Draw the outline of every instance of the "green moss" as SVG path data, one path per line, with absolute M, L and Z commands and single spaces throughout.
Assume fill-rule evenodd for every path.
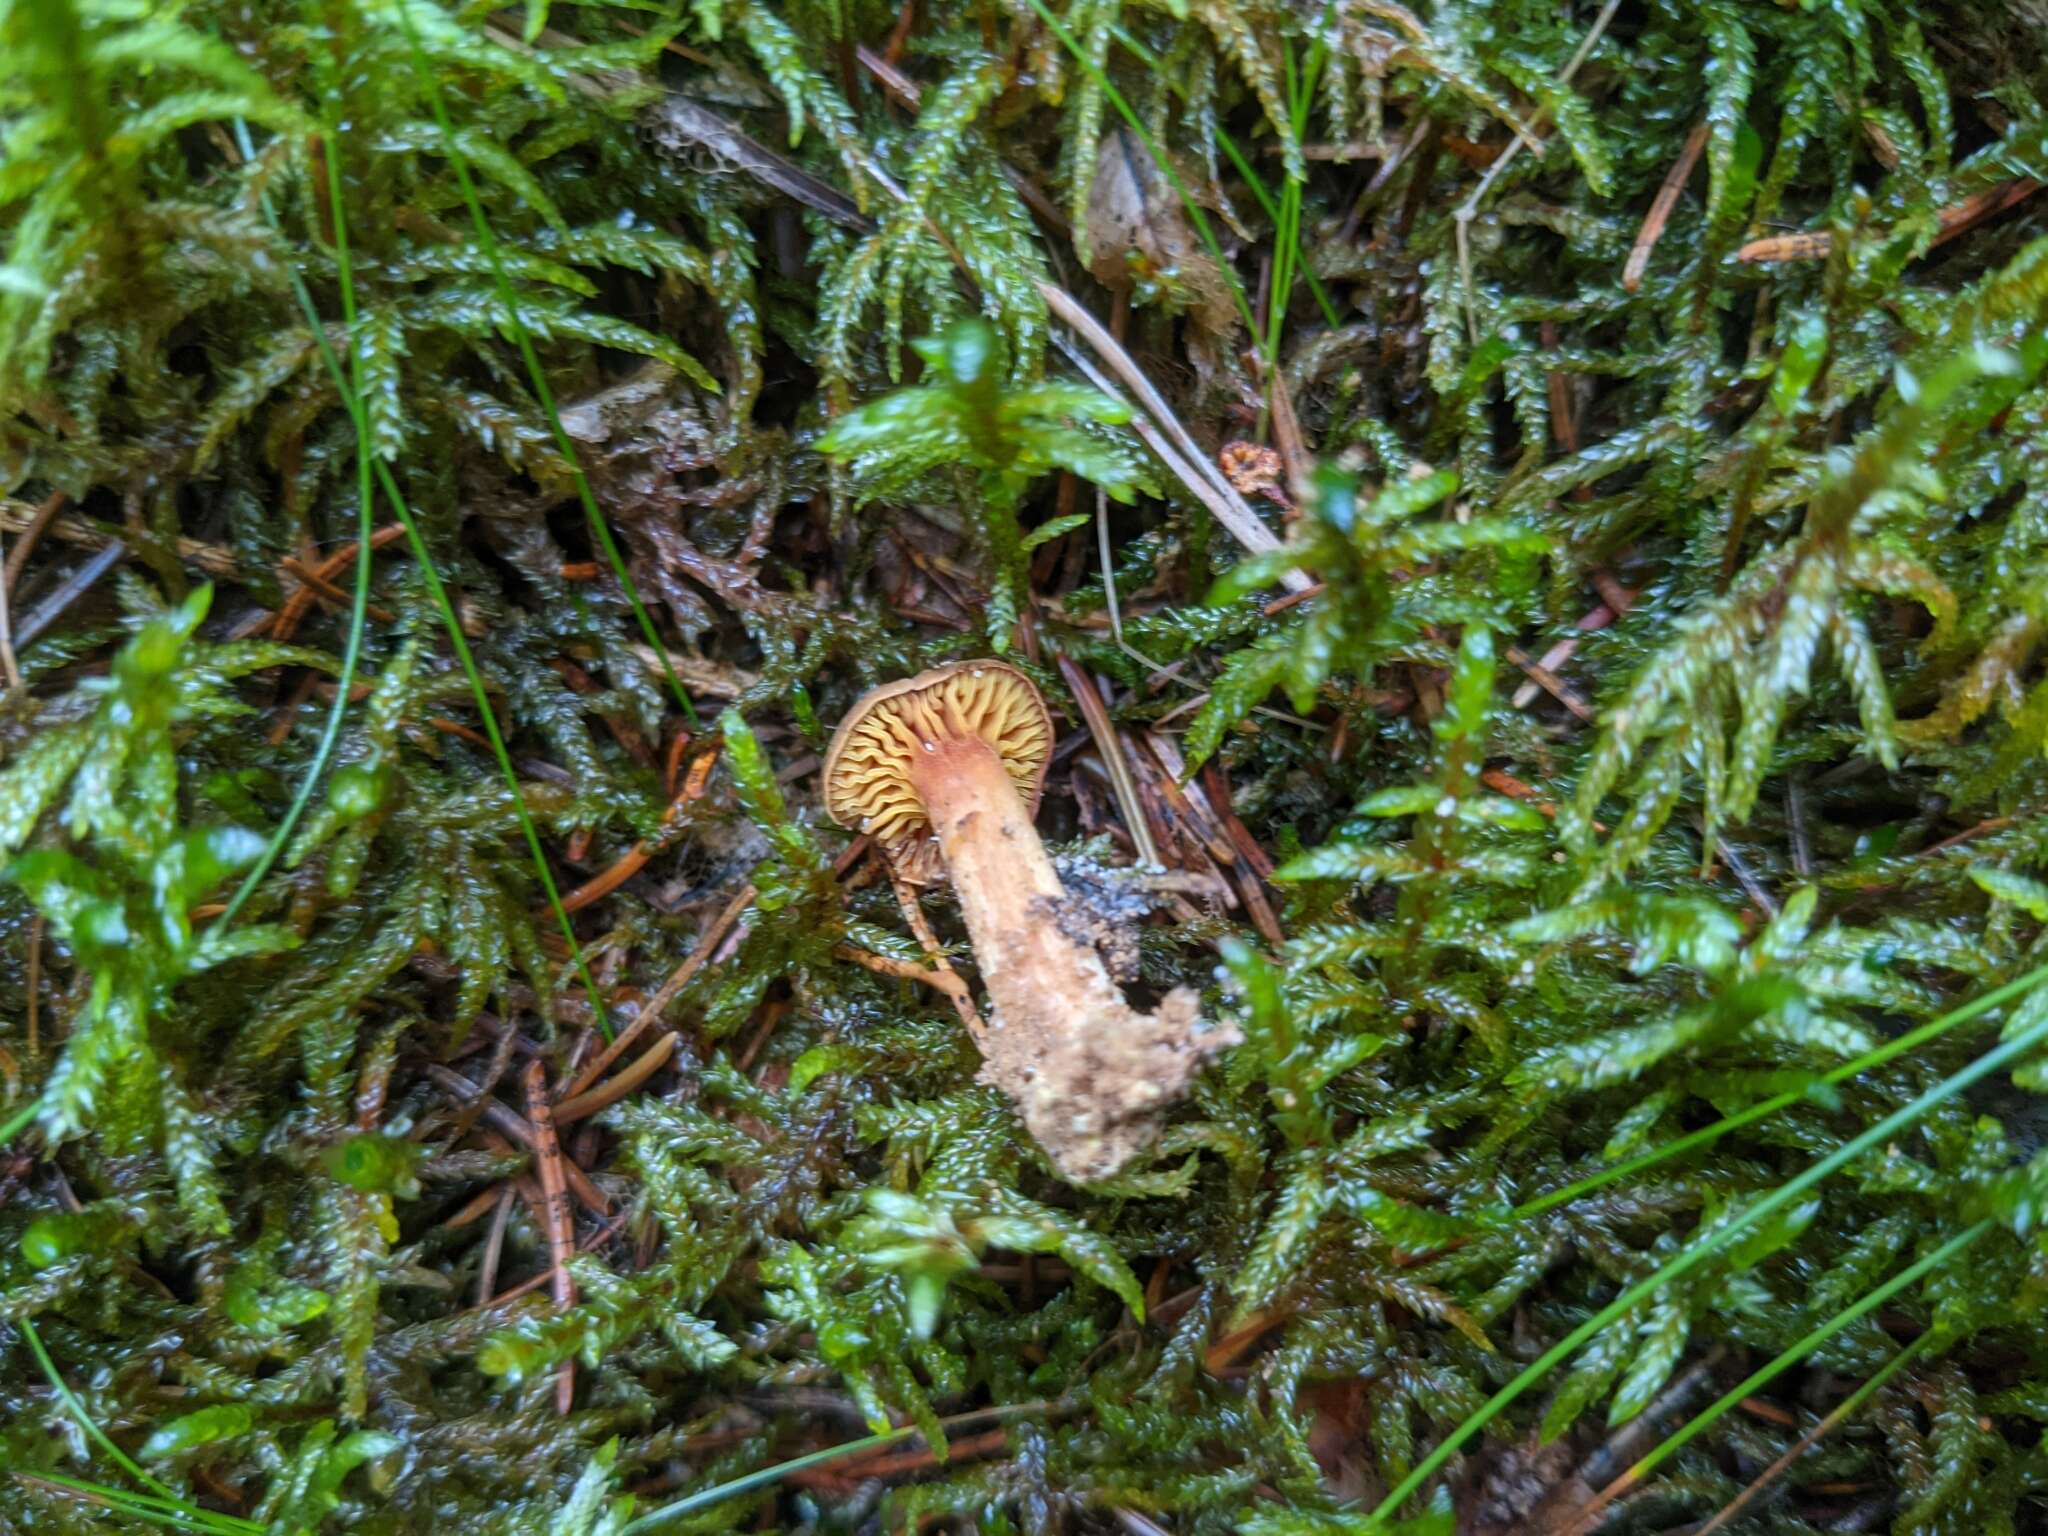
M 701 0 L 689 6 L 472 9 L 0 0 L 0 501 L 11 530 L 60 503 L 8 595 L 15 687 L 0 709 L 0 1529 L 618 1533 L 656 1529 L 1358 1531 L 1516 1529 L 1586 1450 L 1594 1486 L 1671 1436 L 1624 1524 L 1705 1521 L 1860 1382 L 1874 1385 L 1739 1528 L 1825 1529 L 1854 1485 L 1908 1532 L 2031 1530 L 2048 1495 L 2044 1258 L 2048 735 L 2048 236 L 2048 52 L 2023 7 L 1888 4 L 972 6 Z M 1193 985 L 1246 1036 L 1170 1121 L 1150 1160 L 1093 1189 L 1062 1184 L 993 1090 L 896 897 L 821 814 L 815 760 L 855 697 L 937 661 L 997 651 L 1029 669 L 1063 717 L 1041 828 L 1077 860 L 1109 864 L 1137 813 L 1176 868 L 1133 946 L 1144 989 Z M 1052 283 L 1107 320 L 1199 445 L 1306 444 L 1255 502 L 1285 546 L 1247 556 L 1122 376 L 1057 323 Z M 594 1115 L 563 1105 L 574 1306 L 554 1304 L 528 1060 L 561 1090 L 657 990 L 676 1041 L 640 1033 L 607 1070 L 643 1075 Z M 1102 681 L 1124 761 L 1107 764 L 1070 689 Z M 386 526 L 321 591 L 286 605 L 305 567 Z M 959 916 L 940 887 L 919 911 L 971 979 Z M 1631 250 L 1662 182 L 1696 152 L 1653 248 Z M 1761 1391 L 1795 1424 L 1726 1412 Z

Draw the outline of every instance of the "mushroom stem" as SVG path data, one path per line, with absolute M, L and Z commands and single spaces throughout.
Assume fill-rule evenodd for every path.
M 1075 972 L 1085 973 L 1090 966 L 1111 985 L 1098 957 L 1059 931 L 1052 911 L 1066 894 L 999 755 L 980 738 L 963 737 L 940 742 L 911 761 L 910 776 L 925 802 L 993 1001 L 1008 1012 L 1019 983 L 1030 993 L 1040 979 L 1065 992 Z M 1029 1008 L 1033 1000 L 1019 996 L 1015 1004 Z
M 1231 1039 L 1220 1030 L 1199 1044 L 1192 1038 L 1200 1018 L 1195 993 L 1177 988 L 1151 1016 L 1130 1009 L 1093 946 L 1062 921 L 1068 898 L 1002 760 L 983 739 L 965 736 L 935 742 L 913 755 L 908 771 L 937 835 L 994 1011 L 984 1038 L 985 1078 L 1005 1091 L 1019 1107 L 1027 1126 L 1067 1176 L 1084 1181 L 1108 1176 L 1138 1151 L 1156 1130 L 1157 1111 L 1183 1090 L 1204 1056 Z M 1111 1081 L 1129 1084 L 1120 1100 L 1101 1091 Z

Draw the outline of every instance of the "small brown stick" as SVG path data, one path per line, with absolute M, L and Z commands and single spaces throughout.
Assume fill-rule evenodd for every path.
M 444 734 L 453 735 L 477 747 L 487 749 L 491 746 L 489 739 L 482 733 L 472 728 L 442 716 L 430 716 L 425 723 Z
M 583 562 L 563 562 L 559 569 L 559 576 L 563 581 L 578 582 L 594 581 L 600 578 L 603 570 L 597 561 L 585 561 Z
M 1204 1369 L 1210 1376 L 1219 1376 L 1256 1344 L 1259 1339 L 1293 1315 L 1293 1308 L 1281 1307 L 1255 1313 L 1244 1325 L 1216 1341 L 1204 1355 Z
M 1752 1416 L 1788 1429 L 1796 1427 L 1798 1420 L 1795 1414 L 1760 1397 L 1750 1396 L 1742 1399 L 1738 1405 L 1744 1412 Z
M 1502 769 L 1486 768 L 1480 774 L 1481 783 L 1498 793 L 1530 804 L 1542 815 L 1553 818 L 1557 815 L 1557 805 L 1526 782 Z M 1610 830 L 1605 823 L 1596 820 L 1591 824 L 1597 833 L 1604 835 Z
M 1511 647 L 1506 650 L 1507 658 L 1554 697 L 1580 720 L 1590 722 L 1594 717 L 1592 709 L 1559 677 L 1540 662 L 1530 657 L 1518 647 Z
M 287 556 L 280 562 L 283 569 L 298 579 L 303 586 L 312 588 L 315 594 L 333 604 L 346 607 L 352 603 L 351 595 L 320 574 L 318 570 L 307 566 L 297 558 Z M 390 611 L 375 603 L 366 604 L 366 613 L 380 622 L 393 624 L 397 617 Z
M 557 1127 L 567 1125 L 596 1114 L 635 1090 L 658 1070 L 670 1057 L 677 1043 L 677 1037 L 672 1031 L 663 1034 L 640 1056 L 616 1076 L 584 1094 L 562 1100 L 552 1111 Z
M 1107 772 L 1142 865 L 1158 866 L 1162 861 L 1146 817 L 1120 738 L 1091 676 L 1063 654 L 1056 658 L 1060 672 L 1081 711 Z
M 1280 548 L 1280 540 L 1260 519 L 1197 444 L 1157 388 L 1089 310 L 1056 285 L 1042 281 L 1037 286 L 1048 307 L 1078 335 L 1137 398 L 1147 414 L 1133 414 L 1132 428 L 1239 543 L 1253 554 Z M 1115 388 L 1091 361 L 1061 338 L 1062 350 L 1092 383 L 1115 398 Z M 1297 569 L 1282 574 L 1281 584 L 1294 591 L 1310 585 L 1312 579 Z
M 1916 857 L 1925 857 L 1944 852 L 1984 836 L 2006 829 L 2013 824 L 2014 818 L 2010 816 L 1995 816 L 1940 841 L 1920 851 Z
M 315 597 L 315 589 L 303 583 L 291 593 L 272 621 L 272 637 L 280 641 L 289 640 L 310 609 Z M 319 562 L 311 573 L 323 580 L 332 581 L 357 557 L 359 541 L 350 541 Z M 373 531 L 369 542 L 373 550 L 382 549 L 405 535 L 401 524 L 390 524 Z
M 1205 806 L 1198 808 L 1192 796 L 1176 782 L 1179 771 L 1184 773 L 1184 760 L 1169 740 L 1156 732 L 1147 732 L 1142 739 L 1150 752 L 1131 755 L 1146 785 L 1161 794 L 1173 820 L 1186 830 L 1214 866 L 1227 867 L 1237 863 L 1237 852 Z
M 1639 231 L 1626 263 L 1622 281 L 1625 292 L 1638 292 L 1649 260 L 1688 181 L 1702 154 L 1708 135 L 1708 125 L 1703 119 L 1690 133 L 1677 160 L 1663 181 Z
M 1698 1530 L 1695 1536 L 1710 1536 L 1725 1528 L 1770 1487 L 1792 1465 L 1835 1429 L 1852 1417 L 1868 1398 L 1873 1388 L 1916 1354 L 1932 1335 L 1925 1334 L 1909 1344 L 1864 1387 L 1852 1392 L 1765 1469 L 1731 1501 Z
M 980 1022 L 964 980 L 949 967 L 942 970 L 936 965 L 922 966 L 864 950 L 850 944 L 839 944 L 834 947 L 834 956 L 888 977 L 921 983 L 941 992 L 949 999 L 971 1030 L 978 1030 Z
M 1232 805 L 1228 781 L 1217 764 L 1213 760 L 1203 766 L 1202 780 L 1210 805 L 1239 854 L 1263 881 L 1271 881 L 1275 867 L 1272 860 L 1237 816 Z
M 1288 491 L 1295 506 L 1307 505 L 1312 495 L 1311 473 L 1313 462 L 1306 445 L 1283 369 L 1275 367 L 1271 374 L 1271 411 L 1274 442 L 1285 467 Z
M 892 99 L 914 111 L 921 101 L 922 89 L 896 66 L 907 33 L 905 29 L 915 7 L 906 4 L 892 33 L 887 54 L 879 55 L 863 43 L 856 48 L 857 61 L 872 74 Z M 999 166 L 1021 198 L 1039 217 L 1063 236 L 1071 235 L 1071 224 L 1067 217 L 1039 186 L 1020 170 L 1004 161 Z
M 12 635 L 10 594 L 5 583 L 0 583 L 0 673 L 4 673 L 6 687 L 10 693 L 20 688 L 22 680 L 13 643 Z
M 1546 391 L 1552 436 L 1558 448 L 1567 454 L 1576 454 L 1581 448 L 1570 376 L 1562 370 L 1552 369 L 1546 373 Z M 1539 334 L 1541 345 L 1547 350 L 1555 348 L 1560 344 L 1561 330 L 1554 320 L 1546 319 L 1541 322 Z M 1575 499 L 1589 499 L 1590 489 L 1583 485 L 1574 490 Z
M 667 979 L 642 1008 L 640 1016 L 653 1022 L 710 958 L 757 895 L 756 888 L 750 883 L 741 888 L 701 936 L 695 949 Z M 591 1077 L 587 1068 L 585 1078 Z
M 453 1214 L 441 1221 L 438 1225 L 444 1230 L 458 1230 L 479 1220 L 493 1209 L 501 1191 L 509 1188 L 509 1180 L 502 1180 L 497 1183 L 487 1186 L 469 1199 Z
M 537 1156 L 536 1134 L 530 1123 L 509 1107 L 490 1097 L 479 1098 L 477 1087 L 459 1073 L 431 1062 L 425 1069 L 430 1078 L 462 1106 L 476 1109 L 488 1125 Z M 562 1168 L 568 1187 L 585 1206 L 598 1216 L 611 1215 L 610 1202 L 576 1164 L 565 1160 Z
M 509 1180 L 500 1183 L 494 1191 L 486 1189 L 485 1194 L 491 1196 L 492 1222 L 487 1234 L 479 1269 L 477 1288 L 477 1305 L 487 1303 L 495 1288 L 504 1239 L 515 1194 L 514 1184 Z
M 26 1032 L 28 1052 L 33 1059 L 39 1052 L 39 1025 L 41 972 L 45 925 L 45 916 L 40 912 L 31 920 L 26 973 Z
M 945 992 L 970 1035 L 979 1045 L 984 1039 L 985 1026 L 964 982 L 954 970 L 939 941 L 924 915 L 916 892 L 901 876 L 885 855 L 878 855 L 890 881 L 896 899 L 908 925 L 924 951 L 932 971 L 932 984 Z M 949 983 L 937 980 L 938 975 L 950 978 Z
M 684 782 L 683 795 L 686 800 L 699 800 L 706 791 L 710 775 L 719 755 L 719 748 L 713 745 L 693 760 Z
M 653 849 L 645 842 L 636 842 L 627 852 L 604 870 L 561 898 L 561 907 L 564 912 L 573 913 L 607 896 L 639 872 L 652 856 Z
M 1303 588 L 1289 593 L 1265 605 L 1262 611 L 1264 615 L 1270 617 L 1287 610 L 1320 595 L 1324 590 L 1324 584 L 1317 582 Z
M 318 675 L 309 670 L 302 674 L 290 698 L 278 712 L 278 717 L 267 738 L 269 745 L 274 748 L 282 745 L 290 736 L 300 710 L 313 695 L 319 683 Z M 367 696 L 369 685 L 358 685 Z
M 1257 877 L 1249 869 L 1237 868 L 1229 872 L 1242 902 L 1255 927 L 1268 944 L 1277 949 L 1285 944 L 1286 938 Z
M 1937 213 L 1938 233 L 1932 245 L 1939 245 L 2013 206 L 2039 190 L 2045 183 L 2023 177 L 1978 193 Z M 1833 232 L 1824 230 L 1763 238 L 1746 243 L 1735 253 L 1738 261 L 1748 263 L 1825 259 L 1833 252 Z
M 10 598 L 30 556 L 44 533 L 68 501 L 65 493 L 58 491 L 51 494 L 40 504 L 21 530 L 21 538 L 7 556 L 4 565 L 4 593 Z
M 564 1159 L 560 1146 L 544 1061 L 537 1058 L 528 1064 L 524 1079 L 525 1098 L 534 1135 L 534 1153 L 542 1190 L 542 1213 L 552 1272 L 551 1296 L 558 1310 L 567 1311 L 576 1306 L 576 1289 L 569 1265 L 574 1253 L 573 1220 L 569 1202 Z M 556 1377 L 556 1403 L 558 1414 L 566 1416 L 573 1407 L 575 1381 L 573 1360 L 562 1361 Z
M 558 1104 L 565 1103 L 589 1090 L 608 1069 L 656 1023 L 656 1010 L 643 1004 L 631 1022 L 589 1063 L 582 1068 L 561 1095 Z
M 691 731 L 682 728 L 671 741 L 664 759 L 664 785 L 665 793 L 671 801 L 676 799 L 681 778 L 683 757 L 692 741 Z
M 754 1064 L 780 1020 L 789 1010 L 790 1005 L 786 999 L 775 999 L 762 1004 L 760 1011 L 760 1021 L 739 1059 L 738 1068 L 744 1074 L 752 1073 Z M 768 1075 L 765 1068 L 763 1074 L 754 1080 L 761 1081 Z
M 478 1304 L 470 1310 L 481 1310 L 502 1306 L 531 1293 L 551 1283 L 552 1270 L 545 1270 Z M 631 1210 L 626 1210 L 613 1217 L 577 1245 L 577 1253 L 588 1253 L 615 1237 L 632 1216 Z
M 942 1464 L 930 1448 L 891 1452 L 884 1447 L 866 1457 L 854 1457 L 837 1466 L 812 1468 L 798 1473 L 792 1480 L 822 1490 L 838 1491 L 864 1481 L 927 1470 Z M 944 1465 L 950 1466 L 963 1460 L 1000 1450 L 1008 1443 L 1008 1429 L 998 1428 L 978 1435 L 950 1442 Z
M 196 567 L 210 577 L 225 580 L 239 579 L 241 571 L 232 554 L 223 548 L 181 536 L 173 545 L 178 558 Z M 48 536 L 90 549 L 101 550 L 112 544 L 122 542 L 121 538 L 82 518 L 59 516 L 45 524 Z M 32 510 L 23 503 L 0 500 L 0 531 L 21 532 L 34 526 L 40 509 Z
M 1553 674 L 1572 658 L 1581 642 L 1577 637 L 1566 637 L 1553 644 L 1538 661 L 1537 665 Z M 1592 633 L 1613 622 L 1616 614 L 1610 606 L 1603 604 L 1595 607 L 1576 621 L 1576 627 L 1583 633 Z M 1511 700 L 1515 708 L 1525 708 L 1543 688 L 1532 679 L 1520 685 Z

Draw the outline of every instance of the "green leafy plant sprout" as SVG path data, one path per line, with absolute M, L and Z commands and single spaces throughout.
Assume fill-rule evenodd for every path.
M 1056 382 L 1006 384 L 1002 355 L 992 329 L 976 319 L 961 319 L 937 337 L 911 343 L 931 372 L 926 382 L 889 393 L 841 417 L 820 441 L 823 451 L 847 462 L 862 501 L 904 493 L 936 471 L 956 466 L 977 472 L 972 486 L 983 532 L 997 568 L 999 583 L 986 628 L 995 650 L 1007 650 L 1028 576 L 1027 559 L 1033 548 L 1088 521 L 1085 512 L 1054 519 L 1025 534 L 1016 520 L 1023 493 L 1036 478 L 1061 468 L 1095 484 L 1123 503 L 1151 484 L 1141 458 L 1120 438 L 1076 423 L 1108 428 L 1128 420 L 1128 408 L 1087 386 Z

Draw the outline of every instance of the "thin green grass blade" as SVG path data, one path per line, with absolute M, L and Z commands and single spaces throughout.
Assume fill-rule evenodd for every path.
M 53 1473 L 39 1474 L 45 1479 L 126 1507 L 124 1511 L 137 1518 L 236 1536 L 263 1531 L 262 1524 L 198 1508 L 140 1466 L 115 1443 L 89 1415 L 56 1368 L 31 1318 L 20 1319 L 21 1331 L 52 1390 L 85 1433 L 127 1475 L 153 1492 L 141 1494 L 82 1483 Z
M 1513 1215 L 1520 1219 L 1543 1213 L 1656 1164 L 1704 1146 L 1807 1098 L 1809 1090 L 1783 1092 L 1719 1121 L 1516 1207 Z M 1834 1086 L 1899 1057 L 1996 1008 L 2016 1000 L 2048 980 L 2048 965 L 2044 965 L 1825 1073 L 1818 1083 Z
M 830 1447 L 782 1462 L 697 1492 L 641 1515 L 625 1526 L 620 1536 L 638 1536 L 736 1496 L 773 1484 L 796 1472 L 843 1458 L 860 1451 L 895 1444 L 918 1433 L 915 1425 L 908 1425 Z
M 1916 1122 L 1921 1116 L 1984 1077 L 2020 1059 L 2048 1039 L 2048 1017 L 1980 1057 L 1814 1163 L 1642 1279 L 1623 1289 L 1612 1301 L 1525 1368 L 1455 1428 L 1372 1511 L 1372 1520 L 1387 1521 L 1463 1447 L 1502 1411 L 1615 1320 L 1665 1285 L 1687 1274 L 1731 1244 L 1758 1222 L 1784 1208 L 1848 1163 Z
M 637 1536 L 721 1502 L 759 1488 L 769 1486 L 795 1472 L 841 1459 L 862 1451 L 901 1442 L 920 1433 L 916 1425 L 908 1424 L 784 1461 L 700 1491 L 640 1515 L 624 1527 L 619 1536 Z M 939 1422 L 948 1429 L 991 1419 L 1006 1419 L 1053 1412 L 1061 1403 L 1038 1401 L 970 1411 L 942 1418 Z
M 520 792 L 517 775 L 457 613 L 405 498 L 382 458 L 373 458 L 372 470 L 398 518 L 470 689 L 488 741 L 511 797 L 512 806 L 536 871 L 603 1036 L 609 1041 L 613 1035 L 600 990 L 590 973 L 535 826 Z M 302 276 L 294 268 L 287 274 L 331 381 L 362 438 L 369 434 L 363 403 L 341 368 Z M 345 226 L 337 217 L 336 233 L 338 249 L 345 241 Z
M 459 147 L 440 86 L 421 50 L 410 12 L 410 0 L 402 0 L 397 9 L 411 51 L 414 67 L 426 95 L 480 246 L 484 249 L 501 303 L 505 306 L 508 326 L 560 454 L 569 467 L 577 495 L 591 529 L 627 599 L 644 638 L 658 662 L 668 686 L 692 729 L 698 729 L 702 722 L 668 659 L 668 652 L 640 596 L 622 554 L 602 514 L 564 426 L 517 303 L 498 244 L 477 195 L 467 161 Z
M 1028 0 L 1034 10 L 1093 83 L 1097 85 L 1144 147 L 1174 190 L 1194 228 L 1228 284 L 1237 309 L 1256 345 L 1260 341 L 1259 327 L 1247 297 L 1205 214 L 1193 199 L 1186 186 L 1124 96 L 1086 54 L 1075 37 L 1042 0 Z
M 1813 1352 L 1825 1342 L 1953 1258 L 1992 1230 L 1995 1224 L 1987 1219 L 1973 1224 L 1816 1327 L 1768 1361 L 1632 1465 L 1624 1475 L 1630 1483 L 1639 1482 L 1741 1402 Z
M 1216 141 L 1276 230 L 1281 226 L 1282 212 L 1263 180 L 1233 138 L 1219 122 L 1214 129 Z M 1185 99 L 1185 88 L 1166 73 L 1165 63 L 1151 48 L 1120 25 L 1111 24 L 1110 37 L 1150 70 L 1174 95 Z M 1334 329 L 1343 323 L 1336 307 L 1313 268 L 1302 263 L 1300 271 L 1328 324 Z M 1170 175 L 1171 170 L 1149 139 L 1144 145 L 1162 171 Z M 1306 129 L 1305 109 L 1296 127 L 1297 139 Z M 1226 266 L 1226 277 L 1234 281 L 1234 273 Z
M 1267 217 L 1277 228 L 1281 215 L 1269 192 L 1238 146 L 1234 138 L 1219 126 L 1216 131 L 1217 143 L 1240 176 Z M 1327 324 L 1333 328 L 1341 327 L 1342 321 L 1325 287 L 1311 265 L 1303 264 L 1300 275 L 1309 288 Z
M 373 503 L 371 461 L 374 456 L 363 414 L 355 413 L 358 510 L 357 553 L 344 653 L 333 704 L 329 709 L 312 759 L 281 822 L 215 922 L 220 930 L 230 926 L 284 850 L 318 787 L 340 738 L 361 653 L 366 624 L 372 560 L 371 542 Z M 349 334 L 354 332 L 356 309 L 353 275 L 346 238 L 339 171 L 334 156 L 327 156 L 329 198 L 335 232 L 339 282 Z M 232 124 L 237 143 L 245 161 L 255 154 L 246 125 L 239 118 Z M 360 393 L 360 353 L 352 347 L 350 363 L 351 392 Z M 267 195 L 261 200 L 265 217 L 275 228 L 276 218 Z
M 0 1126 L 0 1147 L 9 1144 L 33 1122 L 41 1106 L 40 1095 L 28 1103 Z
M 216 1536 L 259 1536 L 267 1528 L 257 1523 L 187 1505 L 164 1508 L 135 1494 L 53 1472 L 15 1473 L 19 1480 L 58 1487 L 138 1521 L 181 1529 L 208 1532 Z
M 1904 1367 L 1926 1353 L 1939 1335 L 1932 1328 L 1905 1346 L 1843 1400 L 1775 1462 L 1747 1486 L 1735 1499 L 1716 1514 L 1697 1536 L 1711 1536 L 1712 1532 L 1722 1529 L 1768 1487 L 1771 1481 L 1827 1432 L 1851 1419 L 1871 1397 Z
M 127 1475 L 175 1505 L 186 1507 L 185 1501 L 170 1488 L 147 1472 L 110 1439 L 90 1416 L 58 1372 L 31 1318 L 23 1317 L 19 1325 L 37 1363 L 56 1395 L 90 1439 L 102 1449 Z

